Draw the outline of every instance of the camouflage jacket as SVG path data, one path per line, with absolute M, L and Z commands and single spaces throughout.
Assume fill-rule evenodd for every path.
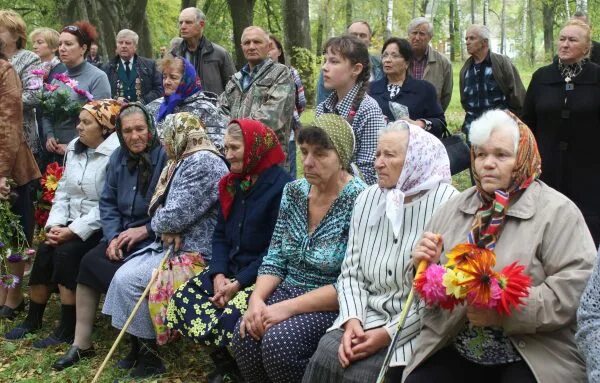
M 225 90 L 219 97 L 219 104 L 222 111 L 233 119 L 240 118 L 250 118 L 260 121 L 275 131 L 283 149 L 287 153 L 287 144 L 291 130 L 295 101 L 295 85 L 289 70 L 285 65 L 279 64 L 267 59 L 259 70 L 253 77 L 248 87 L 244 90 L 241 84 L 242 80 L 241 70 L 235 73 L 227 84 Z

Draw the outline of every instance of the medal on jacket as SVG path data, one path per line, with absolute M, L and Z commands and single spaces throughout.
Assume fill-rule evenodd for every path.
M 565 88 L 566 91 L 570 91 L 574 89 L 574 84 L 570 82 L 572 81 L 571 77 L 568 76 L 564 78 L 566 83 Z

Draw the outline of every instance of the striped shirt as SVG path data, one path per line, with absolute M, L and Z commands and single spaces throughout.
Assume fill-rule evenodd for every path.
M 339 328 L 350 319 L 360 319 L 365 330 L 384 326 L 393 339 L 402 308 L 411 288 L 411 281 L 403 277 L 410 270 L 412 250 L 419 240 L 428 221 L 439 206 L 459 192 L 450 184 L 440 184 L 416 200 L 404 205 L 404 219 L 399 237 L 395 239 L 389 219 L 384 216 L 373 226 L 367 226 L 368 219 L 384 197 L 382 190 L 376 185 L 371 186 L 358 196 L 353 212 L 346 254 L 336 288 L 337 288 L 340 314 L 329 331 Z M 420 318 L 419 311 L 414 305 L 408 316 L 397 344 L 390 366 L 404 366 L 411 357 L 415 339 L 420 330 Z

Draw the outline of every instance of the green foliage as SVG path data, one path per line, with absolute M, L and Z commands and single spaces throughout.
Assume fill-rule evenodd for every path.
M 166 46 L 168 49 L 171 39 L 178 36 L 178 19 L 180 2 L 176 1 L 160 0 L 149 0 L 146 10 L 149 26 L 154 55 L 158 58 L 160 46 Z
M 316 97 L 316 84 L 317 78 L 320 68 L 320 61 L 316 56 L 316 55 L 307 49 L 299 47 L 293 47 L 293 54 L 291 60 L 292 66 L 299 72 L 304 88 L 305 95 L 307 102 L 307 106 L 313 106 L 312 104 Z

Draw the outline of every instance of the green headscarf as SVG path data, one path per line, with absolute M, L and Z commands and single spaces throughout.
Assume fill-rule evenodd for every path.
M 331 140 L 340 159 L 344 169 L 350 169 L 350 164 L 354 156 L 355 144 L 355 137 L 351 125 L 342 117 L 336 114 L 323 114 L 315 118 L 314 122 L 314 126 L 318 127 L 324 130 Z

